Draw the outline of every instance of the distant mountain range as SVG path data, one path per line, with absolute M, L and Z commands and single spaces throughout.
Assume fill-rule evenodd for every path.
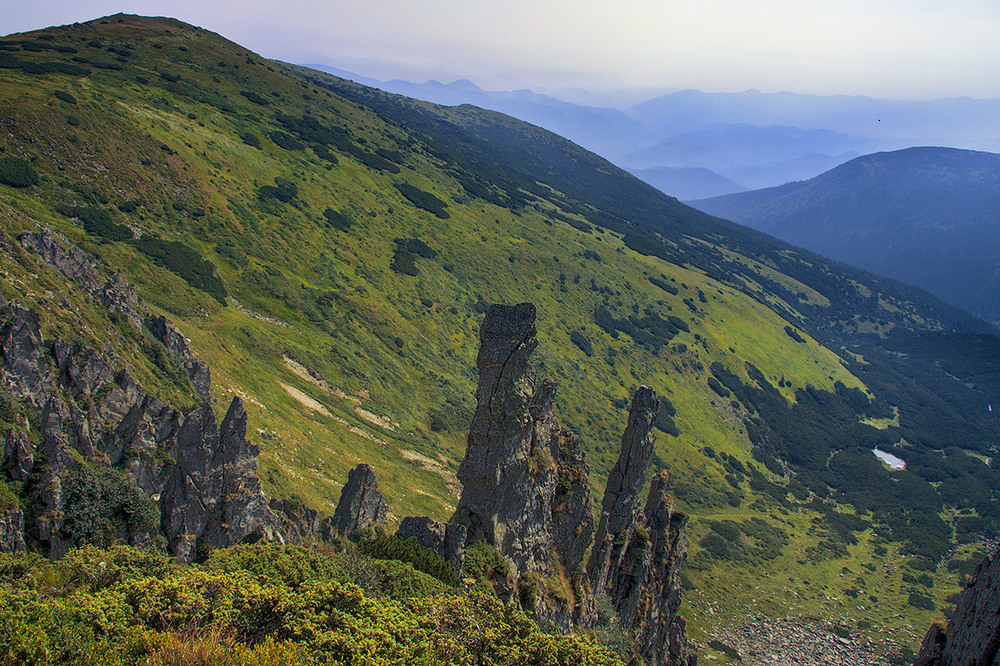
M 805 182 L 791 183 L 777 187 L 692 202 L 695 207 L 711 214 L 730 219 L 827 256 L 922 287 L 937 296 L 994 322 L 1000 319 L 1000 154 L 944 148 L 924 147 L 862 156 Z
M 1000 100 L 959 98 L 930 101 L 890 101 L 857 96 L 825 96 L 749 91 L 738 93 L 710 93 L 688 90 L 662 95 L 634 104 L 623 94 L 621 103 L 598 106 L 577 104 L 529 90 L 485 91 L 466 78 L 446 84 L 432 80 L 421 84 L 402 80 L 381 81 L 332 67 L 312 64 L 314 68 L 373 87 L 442 105 L 470 104 L 506 114 L 560 134 L 616 163 L 668 194 L 683 199 L 715 196 L 811 178 L 862 154 L 921 145 L 942 145 L 975 150 L 1000 151 Z

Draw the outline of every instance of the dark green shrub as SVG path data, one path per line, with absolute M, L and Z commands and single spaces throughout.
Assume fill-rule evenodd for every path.
M 115 543 L 120 537 L 153 530 L 159 525 L 159 512 L 156 505 L 139 487 L 129 480 L 118 470 L 102 465 L 84 465 L 68 473 L 63 485 L 63 491 L 66 502 L 65 520 L 62 529 L 63 535 L 75 544 L 87 543 L 106 547 Z
M 318 157 L 333 164 L 337 164 L 339 160 L 336 155 L 331 152 L 325 145 L 317 144 L 312 147 L 315 154 Z
M 281 176 L 276 176 L 274 186 L 266 185 L 259 188 L 258 195 L 259 199 L 263 201 L 271 199 L 275 199 L 285 203 L 291 202 L 298 195 L 298 189 L 294 182 Z
M 721 397 L 726 398 L 730 396 L 731 392 L 727 389 L 713 376 L 709 376 L 707 381 L 710 388 Z
M 584 352 L 587 357 L 593 357 L 593 347 L 590 339 L 581 331 L 575 330 L 570 333 L 570 338 L 571 342 Z
M 291 135 L 280 131 L 275 130 L 269 134 L 269 138 L 278 146 L 287 150 L 295 151 L 304 150 L 305 146 L 306 145 Z
M 784 330 L 787 335 L 796 342 L 804 344 L 806 341 L 798 332 L 796 329 L 791 326 L 785 326 Z
M 729 558 L 730 552 L 730 544 L 721 536 L 715 532 L 711 532 L 700 540 L 700 545 L 703 550 L 715 558 L 724 560 Z
M 406 199 L 415 206 L 433 214 L 440 219 L 447 219 L 451 216 L 445 211 L 447 204 L 443 201 L 432 194 L 407 183 L 397 183 L 395 186 Z
M 125 201 L 118 205 L 119 210 L 125 213 L 133 213 L 137 211 L 142 205 L 141 201 L 137 199 L 131 199 Z
M 249 146 L 256 148 L 261 148 L 261 144 L 260 139 L 257 135 L 247 131 L 245 132 L 241 132 L 239 136 L 243 143 Z
M 920 609 L 932 611 L 936 610 L 935 604 L 932 598 L 929 596 L 920 592 L 911 592 L 908 597 L 907 604 Z
M 401 248 L 397 248 L 389 267 L 397 273 L 413 276 L 419 275 L 419 270 L 416 265 L 415 261 L 416 257 L 410 252 Z
M 342 211 L 336 211 L 328 207 L 323 214 L 326 219 L 327 225 L 328 226 L 345 232 L 349 230 L 353 222 L 352 216 Z
M 255 104 L 266 106 L 270 104 L 270 100 L 267 99 L 252 91 L 242 91 L 239 93 L 249 101 Z
M 213 297 L 222 305 L 226 305 L 227 292 L 224 285 L 215 271 L 215 267 L 194 250 L 178 241 L 165 241 L 154 236 L 147 235 L 133 241 L 137 248 L 150 257 L 153 261 L 174 273 L 186 281 L 189 285 L 206 293 Z
M 76 98 L 70 94 L 61 90 L 57 90 L 52 93 L 56 98 L 66 103 L 75 105 L 77 102 Z
M 170 83 L 175 83 L 181 80 L 181 76 L 179 75 L 167 72 L 160 72 L 160 78 Z M 98 65 L 95 64 L 95 66 L 100 66 Z
M 11 187 L 22 188 L 37 185 L 39 181 L 37 172 L 32 167 L 28 161 L 20 158 L 0 158 L 0 183 Z
M 108 211 L 95 205 L 88 205 L 80 207 L 60 207 L 59 212 L 68 217 L 78 219 L 82 224 L 84 230 L 91 234 L 112 242 L 122 241 L 130 239 L 134 236 L 128 227 L 115 223 Z
M 457 586 L 459 582 L 451 565 L 442 557 L 433 551 L 420 545 L 415 538 L 402 539 L 397 536 L 387 536 L 377 531 L 364 535 L 358 546 L 364 554 L 377 559 L 396 560 L 412 564 L 415 569 L 431 576 L 451 587 Z

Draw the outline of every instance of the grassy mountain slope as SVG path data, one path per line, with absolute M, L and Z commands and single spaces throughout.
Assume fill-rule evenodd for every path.
M 1000 319 L 996 296 L 998 285 L 994 259 L 1000 246 L 1000 154 L 943 148 L 913 148 L 861 157 L 804 182 L 697 202 L 699 209 L 725 217 L 850 264 L 906 281 L 992 321 Z
M 988 332 L 987 325 L 912 288 L 836 264 L 735 224 L 697 212 L 561 138 L 505 116 L 471 107 L 443 108 L 382 93 L 321 73 L 271 62 L 213 34 L 175 21 L 119 16 L 0 40 L 3 255 L 0 293 L 41 310 L 46 330 L 96 347 L 108 342 L 150 388 L 178 406 L 193 405 L 194 392 L 156 365 L 156 356 L 17 243 L 17 233 L 48 225 L 136 285 L 142 298 L 175 321 L 213 371 L 213 399 L 221 404 L 239 393 L 250 411 L 250 435 L 261 447 L 261 481 L 274 497 L 298 496 L 322 512 L 332 512 L 348 469 L 361 461 L 374 465 L 395 519 L 417 512 L 447 519 L 457 500 L 455 475 L 471 413 L 478 322 L 486 303 L 532 300 L 539 309 L 537 373 L 559 379 L 558 418 L 582 436 L 598 493 L 616 456 L 628 398 L 639 384 L 652 385 L 671 405 L 661 416 L 656 459 L 670 470 L 679 504 L 692 515 L 689 614 L 696 637 L 744 615 L 748 604 L 774 614 L 843 615 L 851 625 L 882 641 L 890 629 L 912 644 L 955 587 L 973 536 L 996 525 L 993 469 L 977 458 L 991 455 L 997 422 L 978 408 L 995 373 L 975 377 L 947 331 Z M 912 448 L 913 469 L 890 475 L 868 451 L 873 443 Z M 868 478 L 874 488 L 899 487 L 889 513 L 880 513 L 880 497 L 843 479 Z M 936 332 L 905 360 L 897 348 L 920 331 Z M 918 472 L 947 467 L 944 498 Z M 969 547 L 950 547 L 959 509 Z M 861 590 L 879 602 L 836 605 Z M 975 351 L 994 337 L 965 337 Z M 939 439 L 963 432 L 959 447 Z

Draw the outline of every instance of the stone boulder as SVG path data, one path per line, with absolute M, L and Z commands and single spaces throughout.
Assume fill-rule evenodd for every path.
M 461 575 L 464 558 L 464 549 L 466 541 L 466 528 L 462 525 L 454 523 L 442 523 L 426 517 L 417 517 L 411 516 L 403 519 L 397 531 L 397 536 L 403 539 L 415 538 L 421 545 L 435 552 L 450 563 L 457 577 Z
M 339 501 L 332 518 L 332 526 L 343 533 L 348 534 L 358 529 L 364 529 L 372 525 L 384 523 L 388 512 L 373 469 L 368 464 L 360 464 L 349 472 L 348 480 L 344 487 Z

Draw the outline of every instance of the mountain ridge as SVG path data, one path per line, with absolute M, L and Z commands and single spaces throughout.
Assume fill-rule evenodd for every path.
M 994 321 L 1000 319 L 994 296 L 997 286 L 991 260 L 997 248 L 995 209 L 1000 203 L 1000 183 L 995 175 L 1000 167 L 1000 156 L 993 153 L 936 147 L 924 147 L 875 154 L 858 158 L 808 181 L 731 197 L 695 202 L 698 207 L 768 232 L 840 260 L 914 284 Z

